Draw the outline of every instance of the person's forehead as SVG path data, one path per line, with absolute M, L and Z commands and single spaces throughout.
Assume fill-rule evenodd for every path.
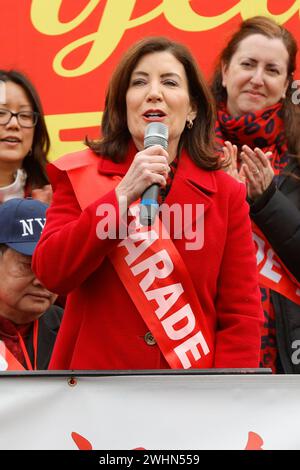
M 23 86 L 12 81 L 8 81 L 3 83 L 5 83 L 4 91 L 5 89 L 5 101 L 1 104 L 10 104 L 12 100 L 13 101 L 17 101 L 23 106 L 32 106 L 32 104 L 31 100 L 28 95 L 28 93 L 24 88 Z
M 277 61 L 288 60 L 289 55 L 285 45 L 280 38 L 269 38 L 261 34 L 254 34 L 245 38 L 239 43 L 236 51 L 234 55 L 237 56 L 250 55 L 254 55 L 255 57 L 263 59 L 267 61 Z
M 32 257 L 32 256 L 25 255 L 21 253 L 20 253 L 13 249 L 9 247 L 8 247 L 5 252 L 5 259 L 7 259 L 12 262 L 22 262 L 31 263 Z
M 182 63 L 176 58 L 172 52 L 168 51 L 154 51 L 156 52 L 151 52 L 144 55 L 140 58 L 135 67 L 133 71 L 134 72 L 145 67 L 151 69 L 154 67 L 157 69 L 161 69 L 171 73 L 174 69 L 184 71 L 184 67 Z

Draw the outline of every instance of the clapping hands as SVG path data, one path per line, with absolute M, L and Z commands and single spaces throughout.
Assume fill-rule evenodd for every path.
M 274 172 L 269 159 L 273 152 L 268 152 L 264 153 L 261 149 L 257 147 L 252 150 L 249 146 L 245 145 L 242 148 L 240 155 L 242 162 L 239 170 L 237 164 L 238 149 L 236 145 L 232 145 L 230 141 L 226 141 L 223 148 L 224 156 L 229 163 L 228 167 L 224 169 L 238 181 L 247 185 L 247 194 L 250 199 L 254 200 L 261 196 L 271 183 L 274 176 Z

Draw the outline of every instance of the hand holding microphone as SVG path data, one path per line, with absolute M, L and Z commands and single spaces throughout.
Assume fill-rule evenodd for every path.
M 158 207 L 158 198 L 160 185 L 155 183 L 151 185 L 143 192 L 140 205 L 140 223 L 145 226 L 149 226 L 153 225 L 157 213 Z M 167 150 L 168 144 L 168 127 L 164 124 L 160 122 L 152 122 L 146 127 L 144 139 L 144 148 L 146 149 L 152 146 L 157 145 L 161 145 L 163 149 Z
M 116 193 L 118 200 L 125 197 L 127 201 L 127 207 L 143 195 L 146 190 L 151 188 L 155 183 L 158 187 L 165 186 L 168 173 L 170 169 L 168 163 L 168 154 L 162 145 L 161 139 L 157 140 L 157 125 L 163 126 L 166 130 L 163 136 L 165 149 L 167 145 L 167 137 L 168 127 L 160 123 L 154 122 L 146 126 L 144 143 L 145 149 L 136 154 L 131 165 L 123 179 L 116 188 Z M 149 128 L 153 131 L 149 135 Z M 151 211 L 147 207 L 146 212 Z M 154 133 L 153 126 L 154 125 Z

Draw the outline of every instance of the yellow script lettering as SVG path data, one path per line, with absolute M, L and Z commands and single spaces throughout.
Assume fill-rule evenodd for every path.
M 112 53 L 117 46 L 126 30 L 149 21 L 157 16 L 161 13 L 161 6 L 157 7 L 149 13 L 137 19 L 130 20 L 133 10 L 135 6 L 136 0 L 108 0 L 101 19 L 98 31 L 76 40 L 66 46 L 58 53 L 54 59 L 53 65 L 55 72 L 59 75 L 66 77 L 73 77 L 83 75 L 93 70 L 104 62 Z M 91 0 L 90 2 L 77 18 L 66 24 L 60 23 L 58 17 L 62 0 L 51 0 L 32 0 L 31 14 L 32 22 L 36 29 L 45 34 L 61 34 L 69 31 L 74 28 L 90 14 L 101 0 Z M 78 67 L 74 69 L 66 69 L 63 65 L 64 59 L 72 52 L 80 47 L 91 42 L 92 46 L 84 62 Z M 45 7 L 45 1 L 48 1 L 46 10 Z
M 211 30 L 229 21 L 239 14 L 243 20 L 255 15 L 264 15 L 272 18 L 279 23 L 285 23 L 299 10 L 300 0 L 295 0 L 288 10 L 278 15 L 273 15 L 268 9 L 268 0 L 242 0 L 226 11 L 216 16 L 203 16 L 193 10 L 191 6 L 190 0 L 162 0 L 159 5 L 147 13 L 136 18 L 131 18 L 137 0 L 107 0 L 99 26 L 98 31 L 91 33 L 68 44 L 59 51 L 54 59 L 53 66 L 56 74 L 66 77 L 74 77 L 83 75 L 93 70 L 103 63 L 113 52 L 121 40 L 126 30 L 140 26 L 154 19 L 163 14 L 168 22 L 175 28 L 185 31 L 192 32 Z M 59 12 L 64 0 L 32 0 L 31 11 L 31 17 L 34 27 L 43 34 L 52 35 L 66 34 L 76 28 L 89 17 L 102 0 L 90 0 L 78 16 L 66 23 L 62 23 L 59 19 Z M 82 64 L 76 68 L 66 69 L 63 64 L 64 60 L 74 51 L 87 44 L 91 44 L 90 50 Z
M 99 0 L 91 0 L 77 17 L 70 21 L 65 23 L 59 21 L 59 13 L 63 0 L 32 0 L 31 11 L 31 20 L 36 29 L 42 33 L 49 35 L 59 35 L 71 31 L 85 21 L 94 10 L 99 3 Z

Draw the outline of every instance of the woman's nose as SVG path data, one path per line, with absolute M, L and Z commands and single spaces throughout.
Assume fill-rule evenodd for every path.
M 19 122 L 17 118 L 17 116 L 11 116 L 11 118 L 7 124 L 6 125 L 7 128 L 20 128 Z
M 263 77 L 263 70 L 259 69 L 261 68 L 256 68 L 254 71 L 250 81 L 254 84 L 258 86 L 263 85 L 264 82 Z
M 147 98 L 148 101 L 158 101 L 162 100 L 162 92 L 160 84 L 156 83 L 152 83 L 151 85 L 150 83 L 150 87 Z

